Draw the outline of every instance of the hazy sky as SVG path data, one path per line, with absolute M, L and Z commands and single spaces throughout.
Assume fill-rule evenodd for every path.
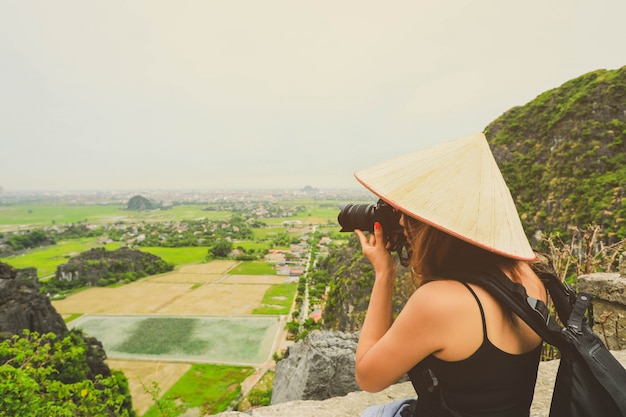
M 525 1 L 479 0 L 334 1 L 146 0 L 0 0 L 0 185 L 5 191 L 30 190 L 215 188 L 360 187 L 351 173 L 378 162 L 446 140 L 480 131 L 509 108 L 527 103 L 539 94 L 595 69 L 615 69 L 626 65 L 626 0 L 529 0 Z

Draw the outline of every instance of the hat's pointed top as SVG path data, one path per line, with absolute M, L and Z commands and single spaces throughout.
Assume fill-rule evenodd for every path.
M 366 187 L 392 206 L 443 231 L 482 248 L 514 259 L 533 260 L 535 256 L 522 227 L 513 199 L 497 165 L 484 135 L 480 133 L 447 142 L 407 155 L 387 161 L 355 173 L 355 177 Z

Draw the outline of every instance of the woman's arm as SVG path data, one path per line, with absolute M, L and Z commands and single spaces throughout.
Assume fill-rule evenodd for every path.
M 362 327 L 356 352 L 357 383 L 362 384 L 359 380 L 359 365 L 365 355 L 387 332 L 393 323 L 392 306 L 393 291 L 396 275 L 395 264 L 387 247 L 380 223 L 376 222 L 374 226 L 374 232 L 367 237 L 359 230 L 355 231 L 359 238 L 364 256 L 369 260 L 375 270 L 375 279 L 366 316 Z
M 368 238 L 360 231 L 356 231 L 362 245 L 363 253 L 373 266 L 375 273 L 375 281 L 372 291 L 368 308 L 356 351 L 356 381 L 363 390 L 374 392 L 379 391 L 394 383 L 413 366 L 429 354 L 439 349 L 446 326 L 442 326 L 440 306 L 431 288 L 438 285 L 425 285 L 413 294 L 396 320 L 393 320 L 392 297 L 396 274 L 395 264 L 387 248 L 380 225 L 375 225 L 374 232 Z

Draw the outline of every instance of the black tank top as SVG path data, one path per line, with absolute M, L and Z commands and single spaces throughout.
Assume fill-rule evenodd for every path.
M 441 396 L 448 407 L 464 417 L 528 417 L 533 396 L 541 350 L 541 344 L 531 351 L 521 354 L 511 354 L 503 351 L 492 344 L 488 338 L 484 311 L 479 299 L 470 286 L 464 283 L 477 301 L 481 313 L 483 332 L 483 341 L 480 347 L 469 357 L 463 360 L 451 362 L 441 360 L 432 355 L 428 356 L 409 371 L 408 375 L 418 395 L 416 417 L 448 417 L 452 415 L 442 407 Z M 431 373 L 435 375 L 442 392 L 432 392 Z

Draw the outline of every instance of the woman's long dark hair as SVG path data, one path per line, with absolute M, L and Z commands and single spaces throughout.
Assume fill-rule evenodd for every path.
M 412 251 L 410 266 L 414 279 L 418 285 L 437 279 L 437 275 L 455 268 L 470 272 L 478 272 L 487 265 L 497 266 L 512 272 L 514 282 L 519 280 L 515 273 L 517 260 L 496 254 L 464 241 L 404 214 L 404 223 Z

